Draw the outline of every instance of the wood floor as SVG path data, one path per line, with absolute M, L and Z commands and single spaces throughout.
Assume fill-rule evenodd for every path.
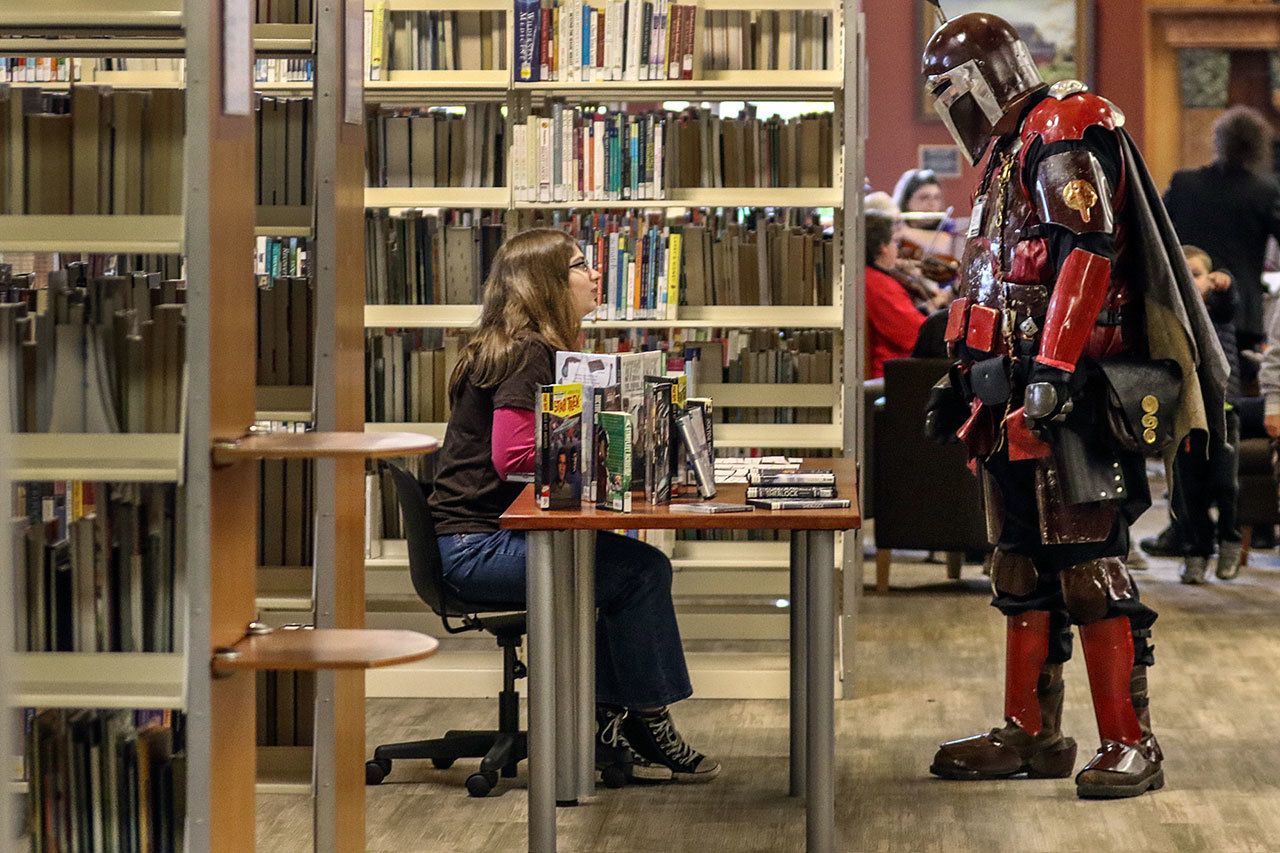
M 946 582 L 943 564 L 894 564 L 892 594 L 864 598 L 855 699 L 838 703 L 837 802 L 840 848 L 846 851 L 1113 851 L 1280 851 L 1280 558 L 1260 555 L 1235 582 L 1188 588 L 1179 584 L 1172 561 L 1152 560 L 1150 570 L 1136 574 L 1144 596 L 1161 613 L 1155 632 L 1157 666 L 1151 670 L 1152 716 L 1166 755 L 1167 788 L 1134 801 L 1078 802 L 1070 780 L 959 783 L 934 780 L 925 770 L 938 741 L 996 725 L 1001 705 L 1003 626 L 974 567 L 967 567 L 961 583 Z M 594 803 L 559 812 L 560 850 L 605 853 L 803 850 L 803 808 L 786 797 L 786 704 L 778 701 L 690 701 L 677 706 L 677 721 L 692 743 L 723 761 L 722 778 L 705 786 L 669 786 L 605 791 Z M 523 777 L 487 800 L 469 800 L 461 783 L 470 770 L 460 764 L 447 772 L 399 762 L 387 784 L 368 791 L 367 850 L 382 853 L 517 851 L 525 848 Z M 477 700 L 382 700 L 368 702 L 368 743 L 372 745 L 490 723 L 495 703 Z M 310 850 L 310 801 L 304 797 L 258 797 L 258 850 L 276 853 Z M 1066 730 L 1081 743 L 1080 766 L 1097 744 L 1080 653 L 1067 666 Z M 1152 510 L 1138 532 L 1149 535 L 1162 521 L 1161 511 Z

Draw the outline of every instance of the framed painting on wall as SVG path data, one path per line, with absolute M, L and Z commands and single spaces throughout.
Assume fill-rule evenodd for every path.
M 1006 19 L 1019 31 L 1046 80 L 1051 83 L 1066 79 L 1077 79 L 1093 86 L 1095 0 L 942 0 L 942 7 L 949 19 L 971 12 L 988 12 Z M 917 56 L 923 55 L 924 47 L 939 24 L 935 6 L 927 0 L 916 0 L 919 38 Z M 918 102 L 918 113 L 921 120 L 940 121 L 921 81 Z

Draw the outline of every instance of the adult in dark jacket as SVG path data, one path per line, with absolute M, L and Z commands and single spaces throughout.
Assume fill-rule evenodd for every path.
M 1209 166 L 1176 172 L 1163 199 L 1181 243 L 1199 246 L 1232 275 L 1239 292 L 1240 310 L 1236 318 L 1237 336 L 1242 349 L 1253 349 L 1265 338 L 1262 311 L 1263 289 L 1261 279 L 1268 236 L 1280 237 L 1280 184 L 1267 171 L 1273 132 L 1263 116 L 1251 108 L 1240 106 L 1228 110 L 1212 126 L 1215 161 Z

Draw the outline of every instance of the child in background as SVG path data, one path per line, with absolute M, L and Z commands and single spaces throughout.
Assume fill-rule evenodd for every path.
M 1180 577 L 1184 584 L 1204 583 L 1209 558 L 1213 555 L 1216 540 L 1218 555 L 1215 573 L 1219 579 L 1230 580 L 1238 574 L 1242 547 L 1240 531 L 1237 526 L 1239 418 L 1232 404 L 1241 394 L 1240 370 L 1234 323 L 1236 297 L 1230 276 L 1224 272 L 1214 271 L 1212 261 L 1204 251 L 1194 246 L 1183 246 L 1183 253 L 1197 288 L 1205 302 L 1230 365 L 1227 393 L 1226 435 L 1211 434 L 1207 437 L 1200 435 L 1185 439 L 1175 458 L 1175 484 L 1171 497 L 1171 532 L 1182 547 L 1185 563 Z M 1215 506 L 1217 510 L 1216 525 L 1210 512 Z

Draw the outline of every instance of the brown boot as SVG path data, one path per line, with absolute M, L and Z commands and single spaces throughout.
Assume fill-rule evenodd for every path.
M 1024 773 L 1030 778 L 1065 778 L 1073 772 L 1076 755 L 1076 742 L 1062 735 L 1060 729 L 1064 687 L 1061 664 L 1047 664 L 1049 619 L 1047 612 L 1032 612 L 1008 619 L 1005 701 L 1006 725 L 986 733 L 943 743 L 934 758 L 929 772 L 941 778 L 963 780 L 999 779 Z
M 1078 797 L 1100 799 L 1133 797 L 1163 787 L 1162 752 L 1151 729 L 1147 688 L 1146 667 L 1134 664 L 1134 648 L 1130 623 L 1127 617 L 1115 617 L 1080 627 L 1101 742 L 1099 750 L 1076 778 Z

